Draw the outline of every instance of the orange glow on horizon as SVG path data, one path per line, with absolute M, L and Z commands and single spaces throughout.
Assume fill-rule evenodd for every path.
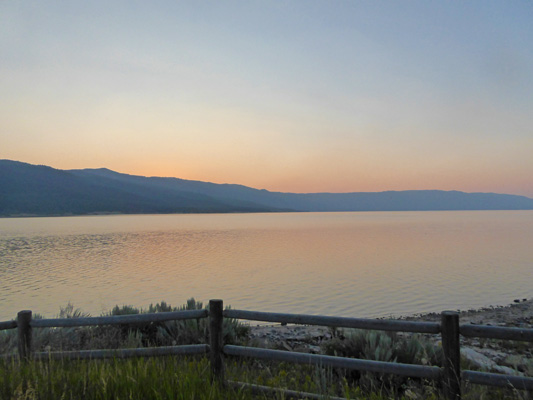
M 467 192 L 489 192 L 522 195 L 533 198 L 533 184 L 527 171 L 516 168 L 503 169 L 498 166 L 471 165 L 465 169 L 459 164 L 451 166 L 420 169 L 415 165 L 395 163 L 388 165 L 377 163 L 362 158 L 351 164 L 345 161 L 336 163 L 324 159 L 321 164 L 304 162 L 294 164 L 270 165 L 265 160 L 259 160 L 253 168 L 242 168 L 242 164 L 235 163 L 231 165 L 226 163 L 209 164 L 209 160 L 191 157 L 182 161 L 162 157 L 158 161 L 146 156 L 133 161 L 128 156 L 121 159 L 91 158 L 65 159 L 61 162 L 49 163 L 45 157 L 29 157 L 20 161 L 33 164 L 46 165 L 59 169 L 107 168 L 120 173 L 143 176 L 169 177 L 207 182 L 237 184 L 277 192 L 307 193 L 328 192 L 336 193 L 357 192 L 373 192 L 411 190 L 455 190 Z

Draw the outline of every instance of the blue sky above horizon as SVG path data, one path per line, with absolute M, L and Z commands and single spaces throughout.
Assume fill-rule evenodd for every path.
M 223 183 L 238 183 L 267 190 L 298 192 L 343 192 L 421 189 L 476 191 L 533 195 L 533 3 L 516 1 L 428 2 L 342 2 L 338 1 L 248 2 L 178 2 L 164 1 L 68 2 L 0 2 L 0 157 L 64 169 L 105 167 L 129 174 L 169 176 Z

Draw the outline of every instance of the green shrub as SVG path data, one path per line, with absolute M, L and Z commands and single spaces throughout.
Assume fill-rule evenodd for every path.
M 200 319 L 167 321 L 162 323 L 158 326 L 157 338 L 162 345 L 166 345 L 206 343 L 208 339 L 208 321 L 206 318 Z M 173 311 L 199 310 L 203 309 L 203 304 L 191 297 L 184 306 L 173 308 L 169 305 L 163 302 L 154 306 L 150 305 L 149 310 L 155 310 L 152 312 L 160 312 L 156 310 Z
M 32 330 L 32 346 L 34 351 L 57 351 L 128 348 L 208 343 L 208 318 L 199 319 L 127 324 L 64 328 L 37 328 Z M 188 310 L 199 310 L 204 308 L 203 304 L 192 298 L 180 307 L 173 307 L 165 302 L 152 304 L 145 310 L 128 305 L 117 306 L 101 316 L 115 316 Z M 234 319 L 224 318 L 223 335 L 226 343 L 234 344 L 245 339 L 249 331 L 249 327 Z M 11 354 L 16 352 L 17 344 L 17 333 L 15 329 L 0 331 L 0 354 Z M 57 318 L 79 318 L 91 316 L 70 304 L 65 307 L 61 307 Z M 34 319 L 43 318 L 38 314 L 33 314 Z
M 422 340 L 419 335 L 412 335 L 405 337 L 392 333 L 379 331 L 361 330 L 347 330 L 344 335 L 339 335 L 322 345 L 322 350 L 325 354 L 343 357 L 364 359 L 387 362 L 395 362 L 411 364 L 434 365 L 440 365 L 441 355 L 441 350 L 430 343 Z M 419 380 L 388 374 L 378 374 L 349 370 L 335 369 L 336 373 L 341 377 L 347 378 L 348 382 L 357 384 L 369 391 L 386 392 L 395 395 L 404 392 L 415 383 L 423 383 Z
M 181 344 L 207 343 L 209 339 L 209 335 L 208 318 L 173 321 L 168 321 L 161 324 L 158 329 L 158 339 L 160 343 L 164 345 Z M 246 338 L 250 330 L 249 326 L 243 324 L 236 319 L 224 318 L 223 323 L 223 341 L 227 344 L 233 344 L 238 343 Z M 169 311 L 200 310 L 204 308 L 203 303 L 197 302 L 194 298 L 190 298 L 186 304 L 178 308 L 171 309 L 171 306 L 163 302 L 154 306 L 150 305 L 149 310 L 165 309 Z M 208 310 L 208 306 L 204 307 Z

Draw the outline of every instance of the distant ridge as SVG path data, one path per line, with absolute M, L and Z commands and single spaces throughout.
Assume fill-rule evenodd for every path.
M 488 193 L 468 193 L 457 191 L 422 190 L 350 193 L 316 193 L 304 194 L 271 192 L 234 184 L 218 184 L 173 178 L 147 177 L 123 174 L 107 169 L 58 170 L 47 166 L 38 166 L 16 161 L 0 160 L 0 216 L 24 216 L 81 215 L 105 213 L 143 214 L 162 213 L 215 213 L 248 212 L 315 211 L 418 211 L 443 210 L 533 210 L 533 199 L 522 196 Z

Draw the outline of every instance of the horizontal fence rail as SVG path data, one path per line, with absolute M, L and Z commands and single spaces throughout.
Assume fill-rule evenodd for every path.
M 213 376 L 224 382 L 224 356 L 247 357 L 304 364 L 407 376 L 442 381 L 445 399 L 461 399 L 461 380 L 469 383 L 533 391 L 533 378 L 467 370 L 460 371 L 460 336 L 533 342 L 533 329 L 500 327 L 468 324 L 459 325 L 459 313 L 446 311 L 441 314 L 441 322 L 428 322 L 353 318 L 299 314 L 274 313 L 231 309 L 223 310 L 223 300 L 210 300 L 208 309 L 98 317 L 46 319 L 32 319 L 32 311 L 20 311 L 16 320 L 0 322 L 0 330 L 17 329 L 18 359 L 25 361 L 31 359 L 44 361 L 54 359 L 94 359 L 209 354 Z M 406 364 L 349 358 L 223 344 L 223 318 L 266 322 L 285 323 L 359 329 L 432 334 L 441 334 L 443 354 L 442 367 Z M 53 328 L 110 325 L 134 325 L 203 318 L 209 318 L 209 344 L 171 346 L 127 349 L 66 351 L 58 352 L 32 352 L 31 341 L 33 328 Z M 319 395 L 238 382 L 227 382 L 232 385 L 245 386 L 256 392 L 282 392 L 288 397 L 323 398 Z M 2 359 L 12 359 L 15 355 L 2 355 Z
M 210 349 L 208 345 L 204 344 L 198 345 L 190 345 L 168 346 L 141 348 L 119 349 L 94 350 L 39 352 L 33 352 L 32 359 L 37 361 L 58 360 L 76 360 L 109 359 L 121 359 L 139 357 L 155 357 L 179 355 L 196 355 L 209 354 Z M 20 358 L 16 355 L 6 355 L 0 356 L 1 359 L 11 361 Z
M 435 367 L 369 360 L 302 353 L 241 346 L 229 345 L 225 345 L 223 351 L 227 355 L 273 360 L 328 367 L 351 369 L 379 373 L 384 373 L 416 377 L 430 379 L 440 379 L 443 373 L 439 367 Z
M 17 327 L 17 322 L 14 320 L 10 320 L 12 321 L 4 321 L 0 322 L 0 330 L 2 330 L 13 329 Z
M 275 393 L 283 396 L 283 398 L 300 399 L 320 400 L 324 400 L 325 396 L 317 394 L 305 392 L 291 390 L 283 388 L 278 388 L 267 386 L 252 384 L 244 382 L 233 381 L 229 381 L 226 383 L 230 386 L 237 388 L 242 388 L 244 387 L 252 391 L 252 393 L 261 395 L 262 394 L 271 394 Z M 346 400 L 345 398 L 329 396 L 327 396 L 327 400 Z
M 204 344 L 198 345 L 164 346 L 160 347 L 104 350 L 90 350 L 74 351 L 52 352 L 42 352 L 34 353 L 33 358 L 39 360 L 45 360 L 52 359 L 57 360 L 68 359 L 72 360 L 77 359 L 98 359 L 121 358 L 144 357 L 154 357 L 176 355 L 196 355 L 209 353 L 209 346 Z
M 504 387 L 522 390 L 533 390 L 533 379 L 524 377 L 484 372 L 466 370 L 461 373 L 463 379 L 475 384 L 479 384 L 489 386 Z
M 257 321 L 287 323 L 325 326 L 343 328 L 368 329 L 373 330 L 396 331 L 436 334 L 441 332 L 440 323 L 393 320 L 385 320 L 322 316 L 299 314 L 292 314 L 274 313 L 228 309 L 224 311 L 224 317 Z
M 163 322 L 173 320 L 200 319 L 208 317 L 208 311 L 204 309 L 202 310 L 188 310 L 182 311 L 124 315 L 117 316 L 97 317 L 51 319 L 33 319 L 30 324 L 33 327 L 39 328 L 50 327 L 74 327 L 85 326 L 108 325 L 135 324 L 158 322 Z

